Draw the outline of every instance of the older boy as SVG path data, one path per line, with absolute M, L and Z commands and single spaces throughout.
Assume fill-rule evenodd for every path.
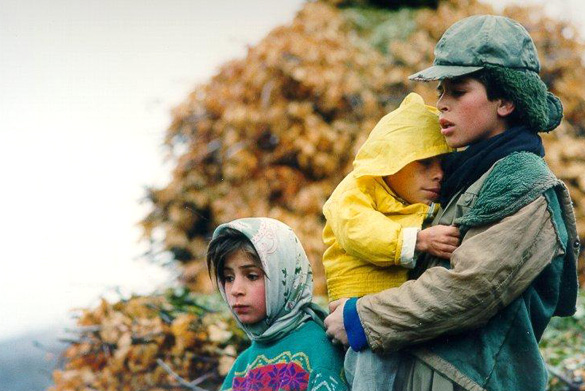
M 538 74 L 540 67 L 535 47 L 527 31 L 518 23 L 505 17 L 481 15 L 467 18 L 450 27 L 437 44 L 433 66 L 412 76 L 416 80 L 440 80 L 438 106 L 442 131 L 451 147 L 469 146 L 446 163 L 441 202 L 445 206 L 433 223 L 459 225 L 463 243 L 454 251 L 449 265 L 431 256 L 424 259 L 426 269 L 417 280 L 410 281 L 397 288 L 340 303 L 334 313 L 327 318 L 328 334 L 343 342 L 347 340 L 346 329 L 353 346 L 370 346 L 374 351 L 390 352 L 409 346 L 411 362 L 400 369 L 395 390 L 545 390 L 547 378 L 546 368 L 538 350 L 538 342 L 551 316 L 567 316 L 574 313 L 577 293 L 576 262 L 579 247 L 568 189 L 550 172 L 543 160 L 544 150 L 537 131 L 552 131 L 560 122 L 563 113 L 560 101 L 546 89 Z

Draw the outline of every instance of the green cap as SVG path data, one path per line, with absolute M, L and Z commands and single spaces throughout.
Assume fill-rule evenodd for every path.
M 518 22 L 503 16 L 489 15 L 474 15 L 458 21 L 447 29 L 437 44 L 434 51 L 435 58 L 432 66 L 410 76 L 409 79 L 419 81 L 443 80 L 463 76 L 484 69 L 502 74 L 511 93 L 515 98 L 514 103 L 522 105 L 529 124 L 537 131 L 551 131 L 560 124 L 563 114 L 563 109 L 559 98 L 547 90 L 546 86 L 539 77 L 540 65 L 535 44 L 526 29 Z
M 491 15 L 476 15 L 461 20 L 452 25 L 443 35 L 437 44 L 434 52 L 435 58 L 432 66 L 409 77 L 410 80 L 424 81 L 439 80 L 461 76 L 483 69 L 487 65 L 501 66 L 521 70 L 527 70 L 539 73 L 540 67 L 536 48 L 529 34 L 521 24 L 507 17 Z

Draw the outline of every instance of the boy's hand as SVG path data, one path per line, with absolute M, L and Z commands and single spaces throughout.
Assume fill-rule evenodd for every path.
M 418 232 L 416 246 L 416 250 L 430 254 L 441 258 L 450 259 L 453 252 L 459 245 L 459 241 L 460 233 L 458 228 L 454 226 L 437 225 L 425 229 Z
M 329 305 L 330 314 L 326 318 L 324 322 L 326 327 L 326 332 L 327 336 L 331 339 L 333 344 L 341 343 L 346 346 L 350 345 L 344 325 L 343 316 L 343 310 L 345 303 L 348 299 L 347 298 L 343 298 L 332 302 Z

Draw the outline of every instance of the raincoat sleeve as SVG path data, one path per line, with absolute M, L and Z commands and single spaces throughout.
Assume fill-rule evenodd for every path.
M 453 254 L 451 261 L 452 268 L 433 267 L 425 271 L 419 279 L 408 281 L 398 288 L 389 289 L 377 294 L 364 296 L 357 301 L 357 310 L 370 347 L 376 351 L 395 351 L 407 345 L 432 339 L 443 334 L 481 326 L 524 291 L 557 254 L 562 253 L 563 249 L 558 241 L 545 198 L 540 197 L 514 214 L 494 224 L 470 229 L 459 247 Z
M 377 210 L 373 196 L 374 189 L 368 188 L 358 188 L 348 189 L 335 201 L 325 207 L 323 211 L 340 246 L 350 255 L 379 266 L 401 265 L 406 267 L 411 260 L 404 258 L 403 247 L 404 231 L 401 225 Z M 416 231 L 414 235 L 416 241 Z

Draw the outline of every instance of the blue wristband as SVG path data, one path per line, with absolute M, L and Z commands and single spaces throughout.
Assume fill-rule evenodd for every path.
M 357 302 L 358 298 L 351 298 L 345 302 L 343 317 L 344 325 L 348 338 L 350 346 L 354 351 L 359 351 L 367 347 L 368 345 L 365 331 L 361 323 L 357 310 Z

